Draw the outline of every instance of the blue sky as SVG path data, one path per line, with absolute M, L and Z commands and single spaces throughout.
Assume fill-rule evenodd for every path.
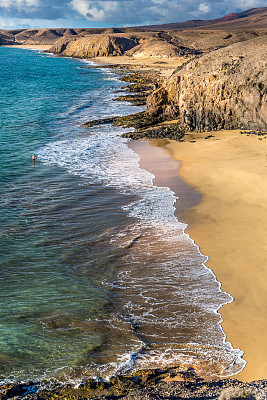
M 104 27 L 131 26 L 151 24 L 158 24 L 172 22 L 180 22 L 191 19 L 208 19 L 220 17 L 231 12 L 240 12 L 255 7 L 262 7 L 266 6 L 267 0 L 157 0 L 101 0 L 97 1 L 85 0 L 0 0 L 0 29 L 28 28 L 82 27 Z

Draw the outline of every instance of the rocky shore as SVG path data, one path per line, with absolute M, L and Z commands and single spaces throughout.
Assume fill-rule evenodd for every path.
M 149 116 L 157 118 L 160 116 L 166 119 L 179 119 L 180 125 L 189 131 L 206 131 L 226 129 L 244 129 L 267 130 L 267 41 L 265 37 L 249 40 L 241 43 L 235 44 L 223 49 L 217 50 L 201 57 L 193 60 L 178 70 L 157 90 L 147 100 L 147 112 Z
M 124 136 L 134 139 L 147 138 L 165 138 L 183 141 L 185 133 L 189 131 L 202 132 L 217 131 L 223 129 L 243 129 L 241 133 L 257 135 L 261 139 L 267 132 L 267 43 L 265 30 L 258 32 L 247 31 L 243 32 L 210 32 L 191 31 L 181 32 L 148 32 L 140 34 L 140 32 L 115 31 L 91 32 L 84 30 L 56 30 L 49 32 L 44 30 L 35 33 L 40 41 L 53 44 L 51 50 L 58 55 L 82 58 L 105 56 L 119 56 L 126 54 L 129 58 L 146 56 L 166 59 L 184 57 L 184 63 L 176 69 L 169 79 L 163 80 L 155 69 L 140 71 L 130 65 L 122 65 L 114 59 L 113 68 L 117 70 L 122 80 L 131 84 L 123 89 L 128 93 L 118 97 L 115 101 L 128 101 L 135 105 L 147 105 L 147 111 L 123 117 L 116 116 L 99 120 L 85 122 L 84 127 L 90 127 L 101 124 L 113 124 L 135 129 L 125 133 Z M 40 382 L 33 382 L 1 385 L 0 390 L 1 399 L 46 400 L 51 399 L 123 399 L 127 400 L 152 399 L 214 399 L 225 400 L 251 399 L 262 400 L 267 398 L 267 379 L 246 383 L 231 379 L 212 380 L 207 382 L 200 380 L 195 374 L 193 369 L 181 372 L 178 367 L 173 369 L 140 371 L 132 375 L 118 375 L 107 382 L 100 380 L 86 380 L 78 387 Z M 10 44 L 19 40 L 29 42 L 28 33 L 22 30 L 16 33 L 1 32 L 0 44 Z
M 122 126 L 135 128 L 134 132 L 125 133 L 124 136 L 134 139 L 147 138 L 166 138 L 178 140 L 182 140 L 185 132 L 192 131 L 200 132 L 227 129 L 241 129 L 267 132 L 267 41 L 265 37 L 260 37 L 224 48 L 186 62 L 175 71 L 170 78 L 164 81 L 155 71 L 131 71 L 131 67 L 118 66 L 122 80 L 131 83 L 126 89 L 130 94 L 118 97 L 116 100 L 128 101 L 136 105 L 148 105 L 145 112 L 123 117 L 115 117 L 111 119 L 87 122 L 84 126 L 90 126 L 101 123 L 111 123 Z
M 145 110 L 144 112 L 136 113 L 121 117 L 119 116 L 109 117 L 101 119 L 89 121 L 82 125 L 89 128 L 96 125 L 111 124 L 128 128 L 134 128 L 134 131 L 130 131 L 123 134 L 123 137 L 134 139 L 149 138 L 167 138 L 177 140 L 182 140 L 185 131 L 176 120 L 166 121 L 164 116 L 151 116 Z M 115 98 L 114 101 L 125 101 L 138 106 L 146 105 L 147 99 L 154 91 L 158 87 L 164 82 L 163 80 L 155 70 L 147 71 L 137 71 L 133 66 L 115 65 L 110 67 L 116 70 L 120 76 L 120 80 L 126 82 L 130 83 L 130 85 L 122 88 L 130 94 L 128 94 Z
M 1 400 L 53 400 L 57 399 L 76 400 L 90 399 L 101 400 L 159 400 L 200 399 L 207 400 L 211 399 L 226 400 L 265 400 L 267 396 L 267 380 L 256 381 L 248 383 L 244 383 L 234 379 L 225 379 L 209 381 L 203 381 L 197 378 L 192 368 L 186 371 L 179 371 L 180 368 L 162 369 L 139 371 L 131 375 L 121 375 L 111 378 L 109 382 L 95 379 L 86 380 L 77 387 L 67 384 L 61 384 L 42 382 L 33 382 L 1 385 L 0 390 L 0 396 Z M 178 377 L 181 381 L 173 380 Z

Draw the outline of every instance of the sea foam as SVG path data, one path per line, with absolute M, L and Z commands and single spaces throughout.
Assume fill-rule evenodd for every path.
M 234 300 L 229 294 L 223 292 L 213 273 L 205 264 L 208 258 L 202 255 L 198 247 L 185 232 L 186 225 L 177 220 L 174 214 L 177 195 L 167 187 L 158 187 L 153 184 L 154 175 L 141 168 L 139 156 L 127 146 L 128 140 L 120 136 L 126 129 L 106 125 L 94 126 L 89 129 L 80 127 L 82 122 L 108 116 L 123 115 L 143 110 L 144 108 L 130 106 L 126 103 L 113 101 L 119 94 L 113 93 L 110 88 L 92 91 L 89 100 L 85 95 L 76 109 L 72 108 L 63 117 L 68 120 L 74 132 L 66 139 L 66 130 L 62 131 L 60 140 L 52 141 L 38 151 L 39 159 L 44 163 L 56 165 L 67 170 L 71 174 L 84 178 L 84 184 L 99 184 L 119 190 L 123 194 L 135 195 L 137 199 L 122 207 L 129 215 L 129 227 L 110 239 L 111 243 L 123 247 L 127 245 L 129 235 L 134 238 L 141 234 L 145 239 L 139 241 L 137 254 L 127 255 L 132 264 L 140 265 L 140 254 L 149 256 L 155 265 L 147 271 L 145 278 L 132 270 L 119 271 L 115 282 L 102 282 L 117 290 L 125 300 L 120 307 L 125 319 L 133 326 L 143 326 L 139 337 L 141 341 L 133 353 L 119 354 L 117 363 L 113 364 L 113 372 L 111 366 L 102 366 L 108 373 L 124 372 L 128 369 L 177 364 L 182 362 L 186 366 L 194 366 L 198 368 L 198 372 L 204 375 L 208 364 L 210 369 L 208 373 L 212 375 L 211 366 L 216 364 L 214 375 L 227 376 L 233 375 L 244 368 L 245 362 L 242 358 L 242 351 L 234 348 L 227 341 L 220 324 L 221 318 L 218 311 L 221 306 Z M 177 339 L 168 344 L 168 337 L 164 345 L 151 345 L 144 350 L 145 343 L 154 340 L 156 344 L 161 326 L 166 328 L 166 334 L 177 335 Z M 170 292 L 170 301 L 179 308 L 183 302 L 185 308 L 191 311 L 187 314 L 178 314 L 174 309 L 168 312 L 162 311 Z M 183 338 L 178 336 L 180 327 L 183 332 L 189 329 L 195 332 L 191 340 L 184 343 Z M 166 252 L 164 259 L 155 260 L 153 256 L 160 245 Z M 117 80 L 116 74 L 105 69 L 103 73 L 107 79 Z M 209 315 L 212 321 L 210 326 L 208 318 L 200 329 L 202 314 Z M 155 332 L 151 333 L 149 328 L 154 326 Z M 151 239 L 155 243 L 151 247 Z

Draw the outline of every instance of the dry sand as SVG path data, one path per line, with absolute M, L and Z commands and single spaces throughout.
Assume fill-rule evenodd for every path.
M 43 51 L 48 51 L 51 47 L 51 45 L 43 45 L 45 44 L 40 45 L 36 44 L 32 45 L 27 44 L 24 44 L 20 45 L 5 45 L 0 47 L 12 47 L 16 48 L 29 49 Z
M 260 139 L 255 135 L 242 135 L 235 131 L 211 132 L 216 137 L 205 139 L 206 133 L 191 134 L 186 136 L 186 142 L 179 142 L 171 141 L 166 146 L 176 160 L 180 160 L 181 164 L 180 172 L 182 179 L 202 194 L 202 199 L 199 204 L 187 211 L 184 216 L 189 225 L 187 231 L 199 246 L 203 254 L 210 256 L 207 266 L 213 270 L 217 278 L 222 284 L 222 289 L 232 295 L 236 299 L 233 303 L 223 306 L 220 311 L 224 320 L 222 324 L 228 340 L 236 348 L 242 348 L 247 365 L 243 371 L 235 377 L 241 380 L 246 381 L 266 378 L 267 368 L 267 320 L 266 316 L 267 302 L 267 138 Z
M 158 72 L 164 79 L 170 77 L 174 70 L 188 60 L 188 58 L 182 57 L 177 58 L 173 59 L 167 59 L 152 57 L 146 58 L 142 57 L 118 56 L 115 57 L 111 56 L 106 57 L 98 57 L 92 60 L 102 64 L 109 65 L 131 65 L 134 70 L 139 71 L 154 70 Z
M 189 224 L 187 231 L 200 248 L 203 254 L 209 257 L 207 266 L 213 270 L 217 278 L 222 284 L 222 289 L 232 295 L 236 301 L 223 307 L 220 311 L 224 320 L 222 324 L 228 340 L 236 348 L 243 349 L 247 367 L 235 377 L 240 380 L 247 381 L 266 378 L 267 368 L 267 320 L 266 316 L 267 302 L 267 136 L 261 139 L 254 135 L 242 135 L 237 131 L 221 131 L 186 135 L 185 142 L 149 140 L 151 146 L 132 142 L 131 146 L 141 157 L 141 166 L 156 175 L 155 184 L 172 188 L 180 197 L 176 205 L 178 219 Z M 163 77 L 168 77 L 185 59 L 168 60 L 138 59 L 131 57 L 116 57 L 116 64 L 130 64 L 136 69 L 157 69 Z M 106 57 L 97 61 L 115 65 L 114 57 Z M 182 164 L 170 164 L 168 152 Z M 164 146 L 166 153 L 164 153 L 156 147 Z M 211 133 L 213 138 L 205 139 Z M 183 186 L 182 181 L 187 182 L 187 186 Z M 200 200 L 199 192 L 202 196 Z

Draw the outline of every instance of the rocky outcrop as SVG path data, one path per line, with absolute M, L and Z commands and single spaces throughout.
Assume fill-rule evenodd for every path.
M 70 42 L 77 40 L 76 36 L 63 36 L 55 42 L 49 50 L 49 52 L 57 54 L 63 53 L 66 49 Z
M 0 45 L 8 45 L 13 44 L 14 40 L 14 36 L 11 34 L 9 34 L 9 32 L 4 30 L 0 30 Z
M 21 42 L 27 40 L 28 44 L 32 43 L 35 44 L 36 42 L 45 44 L 49 44 L 48 45 L 52 43 L 60 37 L 62 36 L 63 32 L 60 31 L 62 30 L 50 29 L 35 29 L 37 30 L 32 29 L 34 30 L 27 30 L 20 33 L 16 35 L 16 41 Z
M 170 79 L 148 97 L 147 104 L 147 113 L 151 118 L 178 119 L 181 126 L 189 130 L 204 131 L 224 129 L 236 129 L 240 128 L 262 130 L 267 130 L 267 43 L 266 36 L 235 44 L 226 48 L 220 49 L 193 60 L 174 72 Z
M 254 39 L 259 36 L 266 35 L 267 31 L 261 30 L 240 30 L 236 31 L 216 30 L 198 30 L 183 30 L 178 31 L 164 32 L 160 33 L 161 37 L 164 37 L 175 46 L 186 49 L 187 48 L 192 51 L 193 49 L 195 52 L 209 52 L 223 47 L 227 47 L 233 44 L 240 42 L 249 40 Z
M 102 34 L 120 32 L 120 29 L 114 28 L 57 28 L 53 29 L 27 29 L 5 30 L 0 30 L 0 44 L 11 44 L 42 45 L 52 45 L 61 38 L 70 38 L 81 38 L 90 35 Z
M 180 57 L 188 54 L 189 52 L 180 47 L 168 42 L 167 40 L 155 37 L 157 38 L 152 38 L 145 41 L 139 45 L 135 47 L 126 53 L 127 55 L 133 56 L 137 58 L 145 58 L 147 57 L 167 59 Z
M 69 384 L 62 384 L 50 382 L 31 382 L 23 383 L 5 384 L 0 387 L 0 394 L 1 400 L 80 400 L 92 399 L 99 400 L 139 400 L 143 399 L 152 400 L 167 400 L 182 399 L 195 400 L 197 399 L 208 400 L 216 399 L 221 400 L 266 400 L 267 380 L 260 380 L 247 383 L 241 382 L 235 379 L 230 379 L 203 381 L 198 378 L 193 368 L 189 368 L 183 371 L 182 372 L 179 366 L 167 369 L 155 369 L 138 371 L 130 375 L 117 375 L 111 378 L 109 382 L 98 379 L 88 379 L 76 386 Z M 177 376 L 181 381 L 173 380 Z
M 161 33 L 149 34 L 144 33 L 140 34 L 135 33 L 130 35 L 117 33 L 113 34 L 105 34 L 91 35 L 82 38 L 75 36 L 63 36 L 54 43 L 50 50 L 52 53 L 60 53 L 65 56 L 69 56 L 81 58 L 90 58 L 100 56 L 108 56 L 112 55 L 117 56 L 123 55 L 132 56 L 138 58 L 156 58 L 167 59 L 181 57 L 191 55 L 196 53 L 196 49 L 191 49 L 172 43 L 173 36 Z
M 99 56 L 110 56 L 108 55 L 118 56 L 123 54 L 127 51 L 136 46 L 138 43 L 136 38 L 131 39 L 131 38 L 117 36 L 107 35 L 93 35 L 84 38 L 69 42 L 66 46 L 61 55 L 72 57 L 81 58 L 91 58 Z

